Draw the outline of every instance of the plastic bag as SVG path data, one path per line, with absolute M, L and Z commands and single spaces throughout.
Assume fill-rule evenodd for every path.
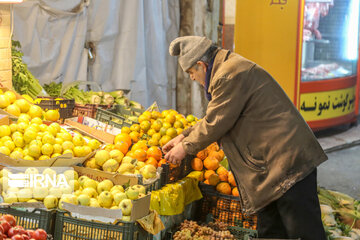
M 153 191 L 151 197 L 150 209 L 157 211 L 161 215 L 176 215 L 181 214 L 184 210 L 186 205 L 194 201 L 201 199 L 202 195 L 200 190 L 198 186 L 198 180 L 191 178 L 185 178 L 173 184 L 168 184 L 161 189 L 156 191 Z
M 150 211 L 152 212 L 148 215 L 142 218 L 137 220 L 137 222 L 141 225 L 143 229 L 152 234 L 155 235 L 160 232 L 160 231 L 165 229 L 165 227 L 160 218 L 159 214 L 155 211 Z

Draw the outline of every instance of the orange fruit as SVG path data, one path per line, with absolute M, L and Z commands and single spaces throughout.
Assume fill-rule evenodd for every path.
M 128 156 L 132 158 L 135 158 L 134 152 L 130 151 L 126 153 L 126 156 Z
M 161 113 L 157 111 L 152 111 L 151 113 L 151 117 L 152 119 L 156 119 L 161 117 Z
M 222 161 L 223 157 L 224 156 L 220 153 L 216 151 L 210 151 L 208 157 L 212 157 L 216 158 L 219 162 Z
M 159 143 L 161 147 L 165 145 L 165 144 L 171 140 L 171 137 L 166 135 L 165 135 L 160 139 Z
M 138 141 L 138 142 L 134 144 L 131 148 L 132 151 L 139 150 L 137 149 L 142 149 L 146 151 L 148 150 L 148 148 L 146 144 L 146 143 Z
M 166 159 L 161 159 L 158 163 L 158 167 L 161 167 L 162 165 L 167 163 Z
M 117 135 L 116 136 L 114 140 L 114 142 L 115 144 L 122 141 L 128 144 L 128 146 L 129 148 L 132 144 L 132 140 L 129 134 L 125 133 L 121 133 Z
M 132 142 L 136 142 L 135 143 L 139 141 L 140 134 L 138 133 L 140 132 L 138 132 L 132 131 L 134 132 L 130 132 L 129 136 L 130 136 Z
M 204 174 L 205 179 L 209 179 L 209 177 L 213 174 L 215 174 L 215 171 L 211 170 L 206 170 Z
M 205 180 L 204 183 L 210 185 L 209 181 L 207 180 Z
M 228 175 L 226 174 L 219 174 L 220 181 L 222 181 L 227 182 L 228 180 Z
M 129 127 L 124 126 L 124 127 L 121 128 L 121 133 L 125 133 L 129 134 L 131 131 Z
M 151 128 L 157 131 L 159 131 L 161 128 L 163 124 L 161 120 L 157 120 L 153 122 L 151 126 Z
M 204 161 L 204 165 L 206 169 L 210 170 L 214 170 L 214 171 L 219 167 L 219 163 L 217 159 L 212 157 L 207 157 Z
M 160 148 L 155 146 L 150 147 L 147 151 L 147 156 L 148 158 L 151 157 L 155 158 L 158 162 L 162 157 L 162 152 Z
M 123 141 L 119 141 L 121 142 L 117 142 L 115 145 L 115 149 L 117 149 L 121 151 L 124 155 L 128 152 L 129 147 L 127 143 Z
M 139 124 L 134 124 L 130 126 L 130 129 L 133 133 L 133 131 L 136 132 L 140 132 L 141 129 Z
M 216 173 L 211 175 L 210 176 L 208 180 L 210 184 L 211 185 L 215 186 L 220 182 L 220 178 L 219 177 Z
M 135 158 L 139 161 L 140 161 L 144 162 L 146 159 L 147 155 L 145 150 L 143 149 L 138 149 L 133 152 L 134 155 L 134 159 Z
M 225 182 L 220 182 L 218 185 L 217 183 L 216 190 L 219 192 L 223 194 L 231 195 L 232 194 L 231 185 L 230 187 L 229 183 Z
M 219 147 L 217 143 L 215 142 L 211 144 L 206 148 L 210 151 L 219 151 Z
M 150 117 L 144 114 L 140 115 L 138 118 L 138 122 L 141 123 L 144 121 L 150 121 L 151 117 L 150 115 Z
M 176 119 L 175 115 L 171 114 L 169 114 L 165 117 L 165 121 L 171 124 L 171 125 L 175 123 L 174 122 L 176 121 Z
M 158 166 L 158 162 L 154 157 L 150 157 L 144 162 L 147 164 L 149 164 L 155 166 L 156 169 Z
M 193 158 L 191 161 L 191 165 L 193 170 L 197 171 L 201 171 L 203 168 L 203 163 L 201 159 L 197 158 Z
M 232 189 L 232 195 L 235 196 L 239 196 L 239 192 L 237 187 L 236 187 Z
M 150 121 L 149 120 L 145 120 L 140 123 L 140 128 L 145 132 L 146 132 L 150 129 L 151 125 Z
M 221 166 L 216 170 L 216 173 L 219 175 L 226 175 L 227 176 L 228 175 L 228 171 L 225 167 Z
M 228 174 L 228 182 L 234 187 L 238 186 L 236 184 L 236 183 L 235 179 L 231 171 L 229 171 Z
M 198 158 L 202 160 L 205 160 L 206 156 L 207 158 L 208 153 L 206 149 L 203 150 L 197 153 L 196 157 L 197 155 L 197 159 Z

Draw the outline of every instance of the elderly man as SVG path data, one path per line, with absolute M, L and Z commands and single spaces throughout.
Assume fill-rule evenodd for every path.
M 328 158 L 327 157 L 309 127 L 286 94 L 275 80 L 260 66 L 239 55 L 226 50 L 217 48 L 210 40 L 204 37 L 192 36 L 175 38 L 170 45 L 169 51 L 172 56 L 178 56 L 178 61 L 183 70 L 189 74 L 190 78 L 204 86 L 206 95 L 209 101 L 206 113 L 203 119 L 164 146 L 165 158 L 172 163 L 179 163 L 187 154 L 192 155 L 203 149 L 213 142 L 218 141 L 223 149 L 228 159 L 230 168 L 235 177 L 240 195 L 240 201 L 244 212 L 258 215 L 258 229 L 259 237 L 266 238 L 300 238 L 304 240 L 321 240 L 326 238 L 321 219 L 321 215 L 317 193 L 316 167 Z

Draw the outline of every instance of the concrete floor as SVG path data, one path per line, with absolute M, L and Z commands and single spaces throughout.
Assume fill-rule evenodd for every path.
M 328 189 L 339 191 L 347 194 L 357 199 L 360 199 L 360 145 L 358 145 L 353 147 L 327 153 L 329 159 L 318 167 L 318 185 L 324 187 Z

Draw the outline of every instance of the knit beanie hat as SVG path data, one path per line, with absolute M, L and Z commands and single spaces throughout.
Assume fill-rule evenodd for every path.
M 205 37 L 195 36 L 185 36 L 183 37 L 179 37 L 175 39 L 170 43 L 169 50 L 170 55 L 175 56 L 179 56 L 178 61 L 183 71 L 186 71 L 194 65 L 206 52 L 210 47 L 213 42 Z

